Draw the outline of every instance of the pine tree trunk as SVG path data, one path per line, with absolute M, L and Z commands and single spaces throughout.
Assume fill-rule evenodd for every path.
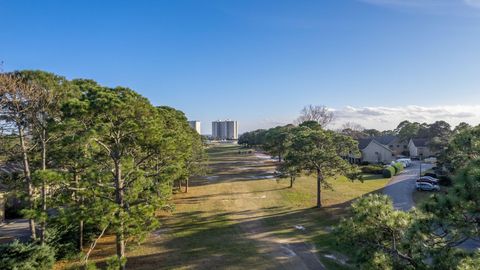
M 188 193 L 189 184 L 189 180 L 187 178 L 186 180 L 185 189 L 185 193 Z
M 290 177 L 290 184 L 289 188 L 292 188 L 293 186 L 294 178 L 292 177 Z
M 84 247 L 83 244 L 84 240 L 84 226 L 83 213 L 81 213 L 81 216 L 79 222 L 79 244 L 78 246 L 80 251 L 82 252 Z M 83 201 L 84 201 L 83 195 L 78 196 L 76 190 L 74 193 L 74 199 L 77 204 L 81 206 L 83 205 Z M 74 182 L 77 189 L 78 191 L 80 188 L 79 177 L 76 170 L 74 170 L 73 175 Z
M 28 157 L 27 152 L 27 148 L 24 141 L 25 137 L 24 131 L 22 127 L 18 124 L 19 137 L 22 154 L 22 158 L 24 174 L 26 182 L 26 189 L 28 197 L 28 206 L 30 210 L 34 210 L 34 204 L 33 200 L 34 192 L 29 165 Z M 32 217 L 29 220 L 29 226 L 31 234 L 31 238 L 36 241 L 36 234 L 35 221 Z
M 84 239 L 83 241 L 84 229 L 84 223 L 83 219 L 79 221 L 79 248 L 80 252 L 82 252 L 84 247 L 83 245 Z
M 46 191 L 46 183 L 45 179 L 42 179 L 41 195 L 42 203 L 42 210 L 44 217 L 41 222 L 40 239 L 42 245 L 44 245 L 45 241 L 46 221 L 47 210 Z M 45 139 L 46 133 L 44 129 L 43 131 L 43 137 L 41 138 L 42 142 L 41 149 L 42 153 L 41 160 L 41 170 L 44 171 L 46 170 L 46 144 Z
M 121 165 L 118 159 L 115 163 L 115 184 L 116 202 L 119 209 L 116 214 L 116 218 L 119 223 L 119 227 L 116 233 L 116 246 L 117 256 L 120 262 L 119 270 L 125 270 L 124 257 L 125 259 L 125 246 L 124 227 L 124 223 L 121 216 L 121 212 L 124 211 L 124 185 L 122 177 Z
M 321 208 L 322 207 L 321 198 L 321 186 L 323 179 L 323 177 L 320 169 L 317 169 L 317 208 Z

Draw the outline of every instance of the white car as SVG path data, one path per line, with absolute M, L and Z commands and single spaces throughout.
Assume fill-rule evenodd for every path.
M 401 159 L 397 159 L 397 162 L 399 162 L 403 164 L 405 168 L 406 167 L 410 167 L 412 162 L 411 159 L 407 158 L 403 158 Z

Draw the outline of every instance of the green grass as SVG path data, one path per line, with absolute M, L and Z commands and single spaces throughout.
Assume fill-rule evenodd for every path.
M 175 211 L 171 213 L 161 213 L 160 220 L 162 224 L 161 229 L 150 237 L 147 242 L 140 246 L 131 246 L 128 252 L 128 266 L 132 269 L 211 269 L 218 267 L 232 269 L 272 269 L 274 261 L 263 252 L 262 241 L 256 240 L 256 236 L 267 234 L 283 241 L 303 241 L 315 245 L 320 259 L 330 269 L 348 269 L 330 259 L 324 258 L 325 254 L 338 254 L 342 252 L 335 244 L 335 239 L 331 233 L 332 227 L 347 214 L 346 210 L 351 201 L 366 194 L 380 191 L 389 180 L 370 175 L 363 182 L 357 181 L 353 182 L 343 177 L 329 180 L 334 190 L 322 190 L 322 201 L 324 208 L 316 209 L 316 180 L 314 176 L 303 176 L 298 178 L 292 188 L 288 188 L 290 180 L 256 179 L 255 175 L 273 171 L 276 163 L 254 164 L 244 165 L 248 162 L 257 160 L 256 156 L 249 154 L 239 154 L 239 146 L 221 145 L 208 148 L 211 176 L 217 176 L 216 180 L 193 179 L 188 194 L 180 193 L 175 195 Z M 92 255 L 94 260 L 101 261 L 114 253 L 113 238 L 107 237 L 99 244 L 99 250 Z M 305 227 L 304 231 L 295 229 L 296 224 Z

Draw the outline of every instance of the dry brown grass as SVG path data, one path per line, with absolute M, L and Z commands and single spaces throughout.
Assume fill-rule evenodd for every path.
M 128 268 L 133 269 L 211 269 L 215 268 L 230 269 L 271 269 L 275 262 L 262 251 L 266 247 L 259 242 L 258 236 L 267 239 L 274 237 L 280 241 L 305 241 L 316 244 L 319 253 L 327 253 L 334 248 L 333 238 L 330 234 L 331 228 L 345 212 L 345 208 L 351 200 L 368 193 L 381 190 L 388 179 L 367 180 L 363 183 L 350 181 L 342 177 L 331 180 L 334 190 L 324 190 L 323 195 L 324 209 L 312 208 L 316 201 L 316 186 L 314 177 L 305 176 L 298 179 L 293 188 L 288 188 L 288 180 L 260 179 L 275 169 L 275 163 L 271 161 L 260 164 L 254 155 L 239 155 L 237 147 L 224 146 L 210 149 L 210 181 L 205 178 L 194 180 L 188 194 L 182 193 L 176 194 L 174 200 L 176 207 L 174 213 L 161 213 L 162 228 L 156 232 L 141 246 L 130 246 L 128 253 Z M 93 260 L 101 261 L 114 254 L 113 237 L 105 237 L 101 242 L 99 247 L 93 254 Z M 295 225 L 305 226 L 305 231 L 294 229 Z M 330 266 L 334 264 L 326 259 L 321 259 Z M 66 264 L 57 264 L 63 268 Z

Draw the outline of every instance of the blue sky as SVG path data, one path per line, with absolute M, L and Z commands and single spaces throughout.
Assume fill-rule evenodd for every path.
M 337 112 L 336 126 L 349 120 L 369 127 L 392 128 L 403 118 L 426 122 L 441 118 L 456 124 L 461 121 L 480 123 L 480 0 L 334 0 L 302 1 L 259 0 L 217 1 L 208 0 L 148 1 L 44 1 L 0 0 L 0 14 L 2 25 L 0 36 L 0 55 L 4 70 L 41 69 L 72 78 L 90 78 L 109 86 L 126 85 L 147 97 L 156 105 L 167 105 L 183 110 L 189 118 L 201 120 L 203 132 L 210 133 L 210 121 L 227 118 L 239 120 L 240 131 L 289 123 L 296 117 L 303 106 L 309 104 L 324 104 Z

